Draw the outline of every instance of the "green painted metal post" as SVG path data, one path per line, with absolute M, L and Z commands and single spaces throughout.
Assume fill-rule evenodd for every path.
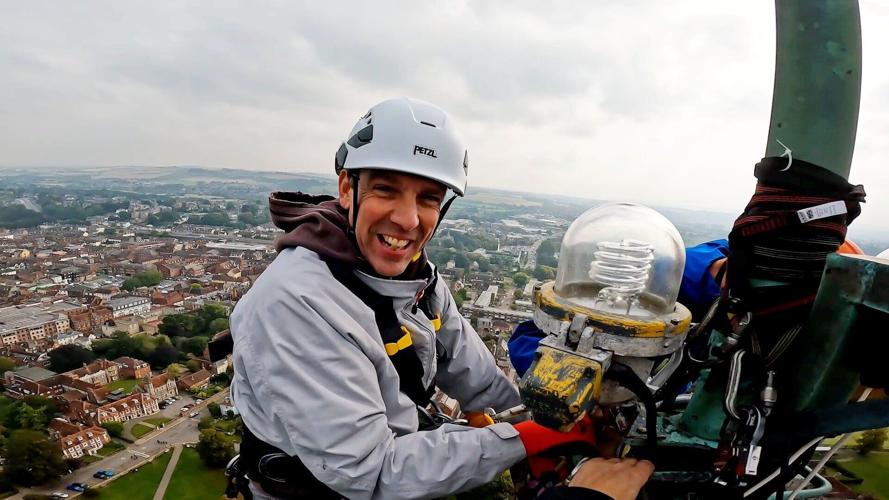
M 776 0 L 777 43 L 775 79 L 770 126 L 765 156 L 779 156 L 785 151 L 778 140 L 792 150 L 793 157 L 824 167 L 848 179 L 856 135 L 859 109 L 862 69 L 862 59 L 859 6 L 857 0 Z
M 857 0 L 776 0 L 776 67 L 771 118 L 765 156 L 782 156 L 789 149 L 792 157 L 820 166 L 848 179 L 857 129 L 862 68 L 861 51 L 860 16 Z M 725 386 L 724 375 L 717 377 L 715 373 L 701 382 L 680 422 L 680 429 L 699 438 L 716 440 L 725 415 L 720 404 Z M 801 402 L 790 395 L 782 394 L 782 403 L 797 408 Z M 752 280 L 753 287 L 781 285 L 777 282 Z M 822 386 L 816 390 L 830 392 L 830 388 Z

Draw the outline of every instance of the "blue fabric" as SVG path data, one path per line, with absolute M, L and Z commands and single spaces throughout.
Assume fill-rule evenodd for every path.
M 700 319 L 720 293 L 720 289 L 710 273 L 709 267 L 715 261 L 728 255 L 728 239 L 718 239 L 686 249 L 686 258 L 678 300 L 690 310 L 695 321 Z M 508 342 L 509 356 L 516 371 L 521 377 L 532 363 L 534 354 L 540 341 L 546 335 L 530 320 L 521 323 L 516 327 Z
M 529 320 L 517 325 L 508 342 L 508 351 L 510 359 L 516 371 L 521 377 L 530 366 L 535 352 L 541 339 L 545 337 L 545 333 L 538 328 L 533 321 Z
M 728 255 L 728 240 L 721 239 L 711 241 L 686 249 L 686 260 L 679 293 L 677 300 L 691 310 L 693 319 L 698 320 L 704 315 L 713 302 L 720 295 L 720 288 L 713 278 L 710 272 L 710 267 L 713 262 Z

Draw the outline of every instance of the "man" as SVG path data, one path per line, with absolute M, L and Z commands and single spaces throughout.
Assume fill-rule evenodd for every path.
M 483 484 L 525 456 L 568 441 L 589 439 L 589 427 L 582 426 L 572 433 L 557 433 L 528 422 L 515 426 L 503 422 L 480 428 L 451 425 L 433 426 L 419 419 L 436 385 L 460 403 L 463 411 L 504 410 L 520 403 L 518 391 L 504 376 L 474 330 L 459 313 L 450 293 L 423 251 L 451 202 L 465 191 L 469 157 L 452 119 L 441 109 L 419 100 L 405 98 L 383 101 L 361 118 L 336 154 L 338 198 L 276 192 L 269 198 L 273 221 L 288 233 L 276 242 L 280 254 L 237 305 L 231 317 L 235 373 L 230 393 L 246 427 L 241 452 L 255 497 L 368 498 L 435 498 Z

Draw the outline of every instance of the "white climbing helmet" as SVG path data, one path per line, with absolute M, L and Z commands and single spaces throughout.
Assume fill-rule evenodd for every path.
M 408 173 L 438 181 L 452 190 L 458 195 L 463 196 L 467 185 L 468 155 L 466 147 L 452 117 L 439 107 L 417 99 L 402 97 L 386 100 L 372 107 L 356 124 L 336 153 L 335 166 L 337 174 L 342 170 L 377 169 Z

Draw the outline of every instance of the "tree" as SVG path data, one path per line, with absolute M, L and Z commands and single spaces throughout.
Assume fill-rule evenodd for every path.
M 542 265 L 538 265 L 533 272 L 533 276 L 540 281 L 545 281 L 549 280 L 554 279 L 555 275 L 555 270 L 551 267 Z
M 163 280 L 163 276 L 158 270 L 150 269 L 125 280 L 122 286 L 123 289 L 130 291 L 134 290 L 139 287 L 148 286 L 148 287 L 157 285 Z
M 513 298 L 514 300 L 518 300 L 522 299 L 524 295 L 523 290 L 519 289 L 515 289 L 513 293 Z
M 45 427 L 46 421 L 45 421 L 43 412 L 38 409 L 34 408 L 27 404 L 22 404 L 17 414 L 18 420 L 18 427 L 21 429 L 39 430 Z
M 206 406 L 209 412 L 212 417 L 218 419 L 222 417 L 220 406 L 219 404 L 215 403 L 210 403 Z
M 82 367 L 84 364 L 88 364 L 95 360 L 95 356 L 94 352 L 77 345 L 64 345 L 56 349 L 49 351 L 48 355 L 50 359 L 50 369 L 56 372 L 60 373 Z
M 458 309 L 462 307 L 463 304 L 468 297 L 468 293 L 466 288 L 462 288 L 454 295 L 455 303 Z
M 138 339 L 132 337 L 125 332 L 117 332 L 109 339 L 105 339 L 94 342 L 92 346 L 93 353 L 98 357 L 109 359 L 114 359 L 125 356 L 142 359 L 144 353 L 142 351 L 142 342 Z
M 106 429 L 111 436 L 119 438 L 123 435 L 124 427 L 122 423 L 113 421 L 108 421 L 101 424 L 102 427 Z
M 187 371 L 186 367 L 181 364 L 177 363 L 172 363 L 167 366 L 165 370 L 168 375 L 176 379 L 183 375 Z
M 229 322 L 228 318 L 218 318 L 211 320 L 208 326 L 208 334 L 214 334 L 220 332 L 229 328 Z
M 514 283 L 517 288 L 524 288 L 531 278 L 525 273 L 523 272 L 518 272 L 513 274 L 512 278 Z
M 67 470 L 61 451 L 56 443 L 39 432 L 31 430 L 16 430 L 11 433 L 7 446 L 6 467 L 10 478 L 17 483 L 27 486 L 33 486 L 57 479 Z
M 155 369 L 162 369 L 179 360 L 180 354 L 178 350 L 172 346 L 167 344 L 161 344 L 145 356 L 147 362 Z
M 198 283 L 192 283 L 189 288 L 189 292 L 192 294 L 200 294 L 202 290 L 202 286 Z
M 234 440 L 222 432 L 217 431 L 212 428 L 208 428 L 201 431 L 198 445 L 196 449 L 199 455 L 208 467 L 220 468 L 225 466 L 231 458 L 235 456 Z
M 0 356 L 0 378 L 4 375 L 6 371 L 14 370 L 16 366 L 14 362 L 11 358 Z
M 871 429 L 863 432 L 859 438 L 857 444 L 858 453 L 861 455 L 866 455 L 872 451 L 881 450 L 887 438 L 887 429 Z
M 203 336 L 197 336 L 189 338 L 178 338 L 178 346 L 180 350 L 198 356 L 202 355 L 205 348 L 208 342 L 208 338 Z
M 12 404 L 7 413 L 4 423 L 6 427 L 13 429 L 25 429 L 42 430 L 46 425 L 50 421 L 58 414 L 58 407 L 56 403 L 50 399 L 38 396 L 26 396 L 26 397 Z
M 223 386 L 229 386 L 231 382 L 231 376 L 226 372 L 211 376 L 209 380 L 211 383 Z
M 186 365 L 190 371 L 195 372 L 199 371 L 203 368 L 201 362 L 195 359 L 191 359 L 186 362 Z

